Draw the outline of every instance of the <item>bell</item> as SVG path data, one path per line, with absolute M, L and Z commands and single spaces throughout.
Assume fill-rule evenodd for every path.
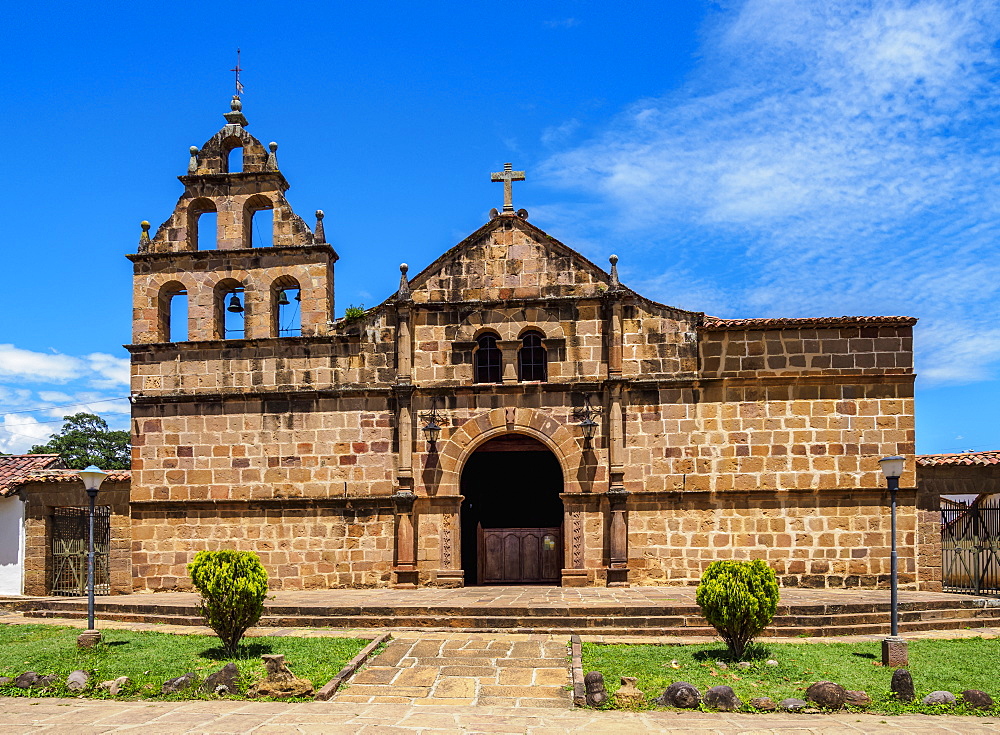
M 301 301 L 301 290 L 296 290 L 296 294 L 294 298 L 294 300 L 299 301 Z
M 281 290 L 278 295 L 277 304 L 281 306 L 287 305 L 290 303 L 286 293 L 284 290 Z
M 244 311 L 243 307 L 236 293 L 233 293 L 227 308 L 228 312 L 239 313 Z

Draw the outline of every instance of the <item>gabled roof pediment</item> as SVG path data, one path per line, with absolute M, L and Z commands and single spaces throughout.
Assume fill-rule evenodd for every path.
M 565 297 L 596 297 L 610 287 L 612 276 L 580 254 L 518 216 L 504 214 L 496 217 L 438 258 L 410 281 L 409 286 L 414 302 L 420 303 L 444 301 L 452 302 Z

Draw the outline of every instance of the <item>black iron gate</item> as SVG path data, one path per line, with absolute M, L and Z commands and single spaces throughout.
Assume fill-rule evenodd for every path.
M 87 594 L 87 568 L 89 539 L 88 534 L 89 524 L 87 508 L 62 507 L 54 509 L 52 520 L 52 572 L 51 595 L 82 596 Z M 94 571 L 95 595 L 110 595 L 110 506 L 96 506 L 94 513 Z
M 942 553 L 942 583 L 944 591 L 1000 594 L 1000 506 L 988 507 L 980 503 L 980 498 L 967 506 L 959 505 L 942 507 L 941 531 Z

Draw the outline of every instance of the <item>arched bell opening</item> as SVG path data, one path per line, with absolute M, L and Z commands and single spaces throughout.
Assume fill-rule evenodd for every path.
M 516 584 L 560 585 L 564 554 L 562 526 L 565 512 L 560 495 L 563 491 L 563 476 L 559 461 L 549 448 L 535 438 L 515 433 L 494 438 L 484 443 L 466 461 L 461 473 L 461 491 L 463 498 L 460 515 L 462 560 L 465 585 Z

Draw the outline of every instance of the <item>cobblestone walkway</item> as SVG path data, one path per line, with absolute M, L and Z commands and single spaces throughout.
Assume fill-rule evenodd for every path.
M 569 708 L 571 704 L 571 678 L 565 637 L 536 634 L 412 634 L 401 634 L 353 678 L 350 686 L 336 695 L 334 701 L 343 702 L 427 705 L 474 705 L 510 708 L 519 707 Z
M 321 733 L 327 735 L 350 735 L 514 733 L 545 735 L 572 732 L 615 735 L 638 733 L 739 733 L 750 735 L 825 733 L 844 735 L 860 733 L 950 733 L 966 735 L 1000 732 L 996 718 L 912 715 L 890 717 L 864 714 L 808 715 L 783 714 L 759 715 L 687 712 L 622 712 L 525 707 L 513 709 L 501 706 L 426 706 L 324 702 L 297 703 L 208 701 L 150 702 L 0 698 L 0 735 L 35 733 L 170 735 L 184 733 L 252 733 L 256 735 L 283 735 L 289 733 Z

